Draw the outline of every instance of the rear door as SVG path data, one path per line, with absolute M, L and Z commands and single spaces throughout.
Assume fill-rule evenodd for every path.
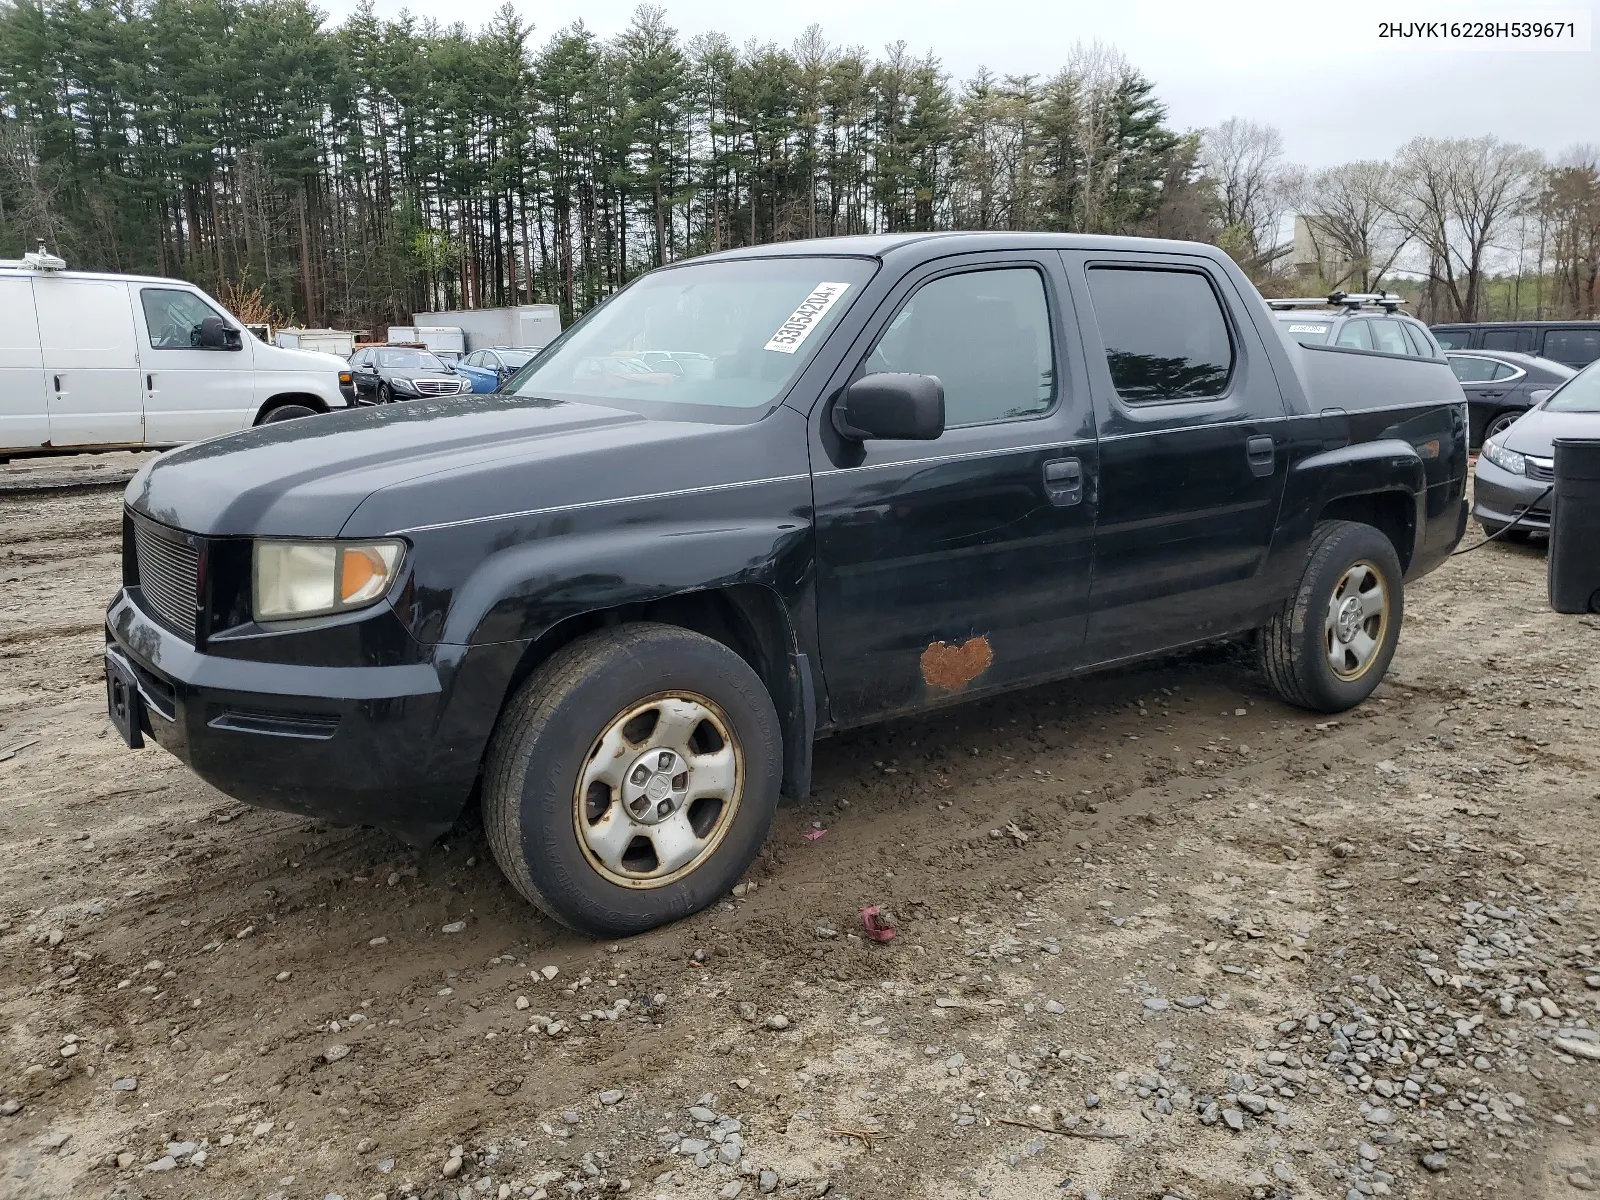
M 200 347 L 200 323 L 210 316 L 221 319 L 228 328 L 237 330 L 241 327 L 197 292 L 182 288 L 136 284 L 136 318 L 140 327 L 140 357 L 144 372 L 146 440 L 153 444 L 184 443 L 240 429 L 252 423 L 258 401 L 253 358 L 254 336 L 242 336 L 240 349 L 209 349 Z
M 1080 314 L 1098 425 L 1101 482 L 1087 648 L 1092 661 L 1107 661 L 1231 632 L 1265 603 L 1256 582 L 1270 546 L 1287 472 L 1287 414 L 1260 335 L 1251 321 L 1234 319 L 1242 301 L 1232 283 L 1207 260 L 1182 256 L 1064 251 Z
M 48 393 L 51 440 L 54 446 L 136 444 L 143 441 L 143 392 L 136 347 L 136 336 L 128 285 L 122 281 L 41 275 L 34 278 L 43 370 Z
M 875 314 L 810 417 L 817 548 L 819 637 L 833 720 L 845 724 L 1065 672 L 1080 661 L 1093 548 L 1095 448 L 1089 400 L 1069 301 L 1052 253 L 1019 252 L 940 259 L 911 271 Z M 842 442 L 830 425 L 831 402 L 854 377 L 885 371 L 935 375 L 945 385 L 946 430 L 938 440 Z
M 1576 369 L 1581 369 L 1590 363 L 1600 359 L 1600 327 L 1569 329 L 1550 329 L 1543 332 L 1541 348 L 1537 352 L 1543 356 Z
M 27 275 L 0 275 L 0 451 L 44 447 L 50 443 L 47 396 L 32 283 Z

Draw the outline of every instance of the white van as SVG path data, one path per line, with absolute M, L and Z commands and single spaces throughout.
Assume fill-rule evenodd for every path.
M 347 407 L 348 364 L 332 355 L 284 349 L 262 343 L 200 289 L 179 280 L 66 271 L 61 260 L 41 252 L 17 261 L 0 262 L 0 460 L 13 453 L 176 445 L 251 426 Z

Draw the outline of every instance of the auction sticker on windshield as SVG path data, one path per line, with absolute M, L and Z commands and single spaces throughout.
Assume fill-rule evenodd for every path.
M 817 285 L 764 346 L 765 350 L 788 354 L 796 352 L 851 284 L 842 282 L 824 282 Z

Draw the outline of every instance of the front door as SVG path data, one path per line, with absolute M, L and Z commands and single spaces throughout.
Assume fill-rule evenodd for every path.
M 1100 663 L 1234 632 L 1264 606 L 1257 579 L 1269 550 L 1287 474 L 1286 411 L 1259 332 L 1250 321 L 1234 319 L 1243 302 L 1229 280 L 1204 259 L 1174 261 L 1173 256 L 1068 252 L 1063 255 L 1081 312 L 1099 433 L 1101 488 L 1088 636 L 1088 656 Z
M 76 278 L 42 274 L 34 279 L 44 376 L 47 388 L 52 445 L 58 446 L 136 444 L 143 441 L 142 389 L 128 285 L 120 281 Z
M 819 641 L 832 720 L 845 725 L 1063 672 L 1076 663 L 1082 647 L 1094 523 L 1095 451 L 1085 378 L 1065 336 L 1074 319 L 1052 255 L 1013 254 L 946 259 L 913 273 L 880 307 L 811 416 L 818 570 Z M 881 371 L 935 375 L 945 387 L 946 432 L 932 442 L 840 441 L 831 428 L 830 405 L 854 377 Z
M 201 348 L 199 326 L 208 317 L 219 317 L 231 329 L 239 326 L 192 290 L 155 286 L 137 286 L 139 318 L 143 326 L 140 355 L 144 369 L 146 437 L 151 444 L 183 443 L 237 430 L 251 424 L 257 405 L 255 373 L 252 367 L 254 336 L 242 336 L 239 350 Z
M 26 275 L 0 275 L 0 451 L 45 447 L 50 443 L 47 396 L 32 283 Z

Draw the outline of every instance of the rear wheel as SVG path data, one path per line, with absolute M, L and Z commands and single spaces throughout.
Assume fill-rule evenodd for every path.
M 1502 433 L 1518 420 L 1523 414 L 1521 410 L 1505 410 L 1494 415 L 1485 426 L 1482 440 L 1486 441 Z
M 699 633 L 659 624 L 638 624 L 591 634 L 561 649 L 518 690 L 502 713 L 488 752 L 483 801 L 485 825 L 496 861 L 520 893 L 562 924 L 595 935 L 633 934 L 697 911 L 727 893 L 759 851 L 775 810 L 781 778 L 781 736 L 775 707 L 762 682 L 746 662 L 726 646 Z
M 1335 712 L 1351 708 L 1369 696 L 1385 674 L 1394 653 L 1403 620 L 1403 577 L 1397 554 L 1388 537 L 1372 526 L 1346 521 L 1319 522 L 1313 534 L 1308 562 L 1296 591 L 1260 633 L 1262 666 L 1275 692 L 1287 702 L 1316 711 Z
M 260 424 L 276 423 L 316 415 L 316 410 L 306 405 L 294 404 L 285 404 L 271 410 L 261 420 Z

